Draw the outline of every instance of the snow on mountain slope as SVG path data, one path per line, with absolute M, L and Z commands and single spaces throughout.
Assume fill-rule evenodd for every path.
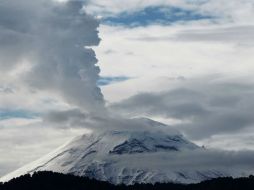
M 205 155 L 206 150 L 197 146 L 186 139 L 177 131 L 171 129 L 167 126 L 151 120 L 145 119 L 137 119 L 129 121 L 143 124 L 151 127 L 151 131 L 146 129 L 132 130 L 125 129 L 117 130 L 111 130 L 84 135 L 76 138 L 68 144 L 39 160 L 12 173 L 2 178 L 1 181 L 7 181 L 17 176 L 27 173 L 31 173 L 35 171 L 51 171 L 63 173 L 70 173 L 79 176 L 84 176 L 110 182 L 116 184 L 123 183 L 127 184 L 142 183 L 168 182 L 183 183 L 195 183 L 204 180 L 216 177 L 225 176 L 232 174 L 237 175 L 235 171 L 222 167 L 218 168 L 214 167 L 208 162 L 206 162 Z M 167 127 L 168 134 L 161 129 Z M 204 159 L 200 161 L 199 157 L 203 155 Z M 243 173 L 238 175 L 244 175 Z

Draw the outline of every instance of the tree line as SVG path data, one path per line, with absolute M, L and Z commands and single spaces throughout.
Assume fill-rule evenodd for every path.
M 10 181 L 5 183 L 0 183 L 0 190 L 254 190 L 254 177 L 250 176 L 246 178 L 240 178 L 234 179 L 231 177 L 213 179 L 196 184 L 188 184 L 190 185 L 167 183 L 145 184 L 137 184 L 129 186 L 123 185 L 114 185 L 107 182 L 98 181 L 93 179 L 82 177 L 51 172 L 37 172 L 31 175 L 29 174 L 21 176 Z

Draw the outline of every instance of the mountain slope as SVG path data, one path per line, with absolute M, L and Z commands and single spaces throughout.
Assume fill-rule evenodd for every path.
M 67 174 L 73 174 L 77 176 L 85 176 L 99 180 L 106 181 L 116 184 L 122 183 L 130 185 L 136 183 L 174 182 L 175 183 L 195 183 L 212 178 L 232 175 L 233 176 L 241 176 L 246 174 L 239 173 L 229 168 L 217 168 L 206 162 L 205 158 L 200 162 L 194 159 L 205 154 L 207 150 L 203 149 L 184 138 L 179 132 L 163 124 L 147 119 L 137 119 L 129 121 L 146 126 L 143 131 L 141 127 L 136 130 L 131 129 L 111 130 L 84 135 L 76 138 L 72 141 L 49 155 L 2 178 L 1 181 L 6 181 L 14 177 L 27 173 L 32 173 L 36 171 L 52 171 Z

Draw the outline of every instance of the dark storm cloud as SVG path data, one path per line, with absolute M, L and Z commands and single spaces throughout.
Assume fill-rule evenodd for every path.
M 209 137 L 216 134 L 229 133 L 234 133 L 245 128 L 252 127 L 254 126 L 254 115 L 253 117 L 254 102 L 250 97 L 254 97 L 254 84 L 245 82 L 218 82 L 207 79 L 200 79 L 187 82 L 182 85 L 166 92 L 158 93 L 146 93 L 138 94 L 128 99 L 110 106 L 111 110 L 116 111 L 125 115 L 134 116 L 142 115 L 145 116 L 171 118 L 184 121 L 182 124 L 177 125 L 190 136 L 195 139 L 201 139 Z

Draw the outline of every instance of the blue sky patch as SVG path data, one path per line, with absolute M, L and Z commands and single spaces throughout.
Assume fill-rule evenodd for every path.
M 130 79 L 129 77 L 121 76 L 118 76 L 114 77 L 100 77 L 100 78 L 97 83 L 98 86 L 105 86 L 109 85 L 113 83 L 122 82 Z
M 206 19 L 212 19 L 212 17 L 208 15 L 203 15 L 194 11 L 190 10 L 186 10 L 181 8 L 173 7 L 148 7 L 143 10 L 137 12 L 129 13 L 125 12 L 120 14 L 113 17 L 108 17 L 102 20 L 105 24 L 116 25 L 140 26 L 143 26 L 156 23 L 165 24 L 169 25 L 170 24 L 177 22 L 184 21 L 192 21 Z
M 32 119 L 39 116 L 39 114 L 24 110 L 6 110 L 0 109 L 0 120 L 4 120 L 14 118 L 19 118 Z

